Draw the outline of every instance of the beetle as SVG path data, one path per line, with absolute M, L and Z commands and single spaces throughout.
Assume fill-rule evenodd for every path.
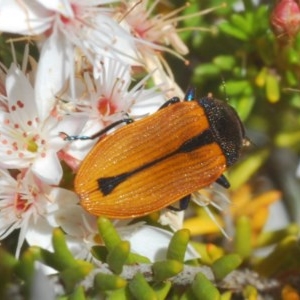
M 74 184 L 75 192 L 80 196 L 80 204 L 89 212 L 94 215 L 122 219 L 143 216 L 166 207 L 177 210 L 172 204 L 180 200 L 179 210 L 186 208 L 192 193 L 215 182 L 228 189 L 229 183 L 223 174 L 225 170 L 236 162 L 240 156 L 245 138 L 245 132 L 244 127 L 235 110 L 225 102 L 209 97 L 195 99 L 195 89 L 188 89 L 183 102 L 177 97 L 172 98 L 162 105 L 158 111 L 151 115 L 137 121 L 127 118 L 117 121 L 99 132 L 91 136 L 65 136 L 66 141 L 92 139 L 105 135 L 94 147 L 83 161 L 76 175 Z M 108 130 L 124 122 L 128 124 L 105 136 Z

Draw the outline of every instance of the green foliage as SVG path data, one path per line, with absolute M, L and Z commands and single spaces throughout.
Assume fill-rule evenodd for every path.
M 1 272 L 2 296 L 9 295 L 12 277 L 16 285 L 21 286 L 19 294 L 30 300 L 32 288 L 39 284 L 36 274 L 35 263 L 39 262 L 53 268 L 60 286 L 60 299 L 91 299 L 95 297 L 104 297 L 108 299 L 165 299 L 169 297 L 181 297 L 181 299 L 219 299 L 220 295 L 216 283 L 222 280 L 226 275 L 235 270 L 241 263 L 240 256 L 233 254 L 225 255 L 214 262 L 211 269 L 197 264 L 192 267 L 184 263 L 183 255 L 187 246 L 189 235 L 188 231 L 184 229 L 176 232 L 168 247 L 166 260 L 147 264 L 145 270 L 145 264 L 128 264 L 126 260 L 129 254 L 130 244 L 126 241 L 120 240 L 115 236 L 116 232 L 111 222 L 103 218 L 99 218 L 99 231 L 101 235 L 102 225 L 107 226 L 113 234 L 104 238 L 109 247 L 107 257 L 101 263 L 102 267 L 99 269 L 89 262 L 73 258 L 66 244 L 64 233 L 59 229 L 54 229 L 52 242 L 55 253 L 46 251 L 37 247 L 30 247 L 23 253 L 20 260 L 15 259 L 2 248 L 0 252 L 0 270 L 6 270 L 5 274 Z M 230 299 L 229 294 L 224 294 L 224 299 Z M 186 273 L 183 268 L 190 268 Z M 211 276 L 210 280 L 205 276 Z M 119 242 L 114 245 L 115 240 Z
M 220 294 L 217 288 L 213 285 L 211 281 L 206 278 L 203 274 L 199 273 L 200 274 L 197 274 L 195 279 L 191 286 L 192 292 L 195 298 L 193 299 L 210 300 L 216 300 L 220 299 Z
M 186 229 L 182 229 L 182 230 L 175 232 L 170 242 L 168 249 L 167 255 L 167 259 L 174 260 L 178 260 L 176 261 L 182 262 L 184 261 L 184 257 L 189 240 L 190 236 L 190 232 Z
M 242 262 L 242 260 L 240 256 L 236 254 L 228 254 L 218 259 L 213 263 L 212 268 L 212 269 L 217 280 L 221 280 L 222 279 L 227 275 L 238 267 L 239 267 Z
M 239 217 L 236 224 L 235 241 L 234 245 L 236 253 L 237 252 L 243 259 L 249 258 L 252 252 L 251 237 L 251 220 L 246 216 L 242 216 L 240 217 Z
M 156 281 L 163 281 L 167 279 L 176 275 L 183 270 L 183 264 L 180 262 L 176 260 L 166 260 L 164 261 L 158 261 L 154 263 L 152 267 L 154 279 Z
M 125 280 L 119 276 L 114 275 L 112 274 L 98 273 L 95 277 L 94 284 L 95 288 L 99 291 L 104 291 L 117 290 L 125 287 L 127 283 L 126 280 Z

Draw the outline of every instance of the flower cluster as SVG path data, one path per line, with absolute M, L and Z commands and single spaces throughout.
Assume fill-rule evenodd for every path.
M 182 92 L 173 80 L 172 72 L 163 57 L 163 52 L 168 52 L 180 58 L 187 53 L 187 49 L 177 33 L 176 25 L 180 19 L 177 15 L 180 10 L 175 10 L 163 15 L 155 13 L 159 1 L 130 1 L 102 0 L 84 1 L 80 0 L 30 1 L 0 1 L 0 32 L 18 34 L 23 37 L 14 40 L 35 41 L 39 52 L 38 62 L 30 56 L 28 44 L 25 47 L 23 61 L 17 62 L 13 46 L 13 61 L 10 66 L 0 65 L 0 116 L 2 120 L 0 127 L 1 158 L 0 167 L 0 239 L 4 239 L 16 229 L 20 230 L 16 254 L 20 254 L 25 239 L 29 245 L 36 245 L 49 249 L 51 233 L 54 227 L 62 227 L 76 257 L 87 257 L 90 246 L 96 243 L 95 218 L 84 211 L 78 203 L 78 196 L 66 187 L 66 172 L 75 172 L 79 165 L 96 141 L 65 141 L 59 133 L 64 132 L 70 135 L 91 135 L 127 114 L 133 117 L 146 115 L 154 111 L 170 96 L 183 96 Z

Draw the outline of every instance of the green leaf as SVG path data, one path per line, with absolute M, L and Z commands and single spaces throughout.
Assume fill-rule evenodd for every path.
M 266 96 L 268 100 L 272 103 L 276 103 L 280 98 L 280 89 L 279 80 L 277 74 L 275 74 L 271 72 L 269 72 L 266 78 Z
M 0 268 L 13 268 L 18 264 L 18 260 L 12 255 L 1 247 L 0 248 Z
M 23 279 L 23 288 L 26 300 L 28 298 L 29 300 L 29 296 L 31 291 L 33 276 L 35 272 L 35 262 L 39 257 L 40 259 L 40 253 L 39 248 L 35 247 L 30 247 L 23 253 L 19 262 L 15 267 L 15 271 L 18 276 Z
M 237 28 L 233 25 L 228 22 L 224 22 L 219 25 L 219 29 L 223 32 L 233 37 L 243 41 L 247 41 L 248 39 L 248 35 L 242 30 L 238 28 Z
M 185 292 L 182 294 L 180 298 L 178 298 L 174 297 L 175 300 L 179 299 L 182 300 L 194 300 L 198 298 L 195 298 L 195 294 L 193 292 L 191 287 L 190 287 L 188 288 L 187 288 Z
M 183 264 L 180 262 L 176 260 L 167 260 L 165 261 L 158 261 L 154 263 L 153 264 L 152 268 L 153 272 L 154 280 L 159 281 L 163 281 L 178 274 L 179 273 L 183 270 Z
M 231 300 L 232 298 L 233 291 L 227 291 L 223 293 L 222 294 L 220 300 Z
M 243 289 L 243 295 L 245 299 L 257 299 L 259 298 L 259 294 L 257 290 L 254 286 L 248 285 Z M 288 299 L 287 297 L 286 299 Z
M 293 71 L 289 70 L 285 70 L 285 78 L 287 82 L 288 86 L 292 87 L 296 87 L 298 86 L 298 82 L 297 73 L 296 75 Z
M 167 282 L 162 282 L 156 283 L 153 285 L 153 289 L 155 292 L 158 300 L 162 300 L 167 299 L 167 296 L 172 286 L 171 282 L 169 281 L 165 281 Z
M 220 71 L 219 67 L 211 63 L 204 63 L 202 64 L 201 64 L 194 69 L 193 81 L 196 83 L 200 81 L 196 79 L 198 78 L 196 77 L 203 77 L 208 76 L 210 77 L 218 75 L 220 72 Z
M 255 104 L 255 100 L 254 97 L 250 96 L 242 96 L 239 100 L 236 106 L 235 107 L 241 120 L 244 121 L 248 119 L 249 116 L 250 118 L 251 113 L 253 110 Z
M 116 275 L 111 274 L 99 273 L 95 276 L 94 286 L 95 284 L 96 289 L 100 290 L 101 291 L 115 290 L 124 288 L 127 284 L 127 281 L 121 277 Z
M 230 95 L 239 95 L 244 94 L 246 89 L 251 88 L 250 83 L 246 80 L 229 80 L 231 81 L 226 81 L 226 90 L 229 96 Z
M 72 254 L 68 248 L 66 243 L 65 236 L 61 229 L 57 228 L 53 229 L 52 242 L 55 255 L 55 259 L 59 266 L 59 270 L 63 270 L 66 268 L 72 267 L 76 266 L 76 261 Z
M 129 255 L 127 259 L 126 264 L 130 265 L 140 263 L 149 263 L 151 262 L 150 259 L 144 256 L 140 255 L 136 253 L 129 253 Z
M 119 235 L 113 225 L 109 219 L 103 217 L 99 217 L 97 221 L 98 229 L 99 233 L 101 236 L 105 245 L 107 248 L 109 252 L 113 250 L 113 248 L 121 242 L 121 239 Z
M 125 287 L 114 290 L 106 291 L 106 295 L 105 299 L 108 300 L 130 300 L 131 296 L 129 292 L 129 290 L 127 286 L 125 286 Z
M 228 55 L 218 55 L 220 56 L 216 56 L 213 60 L 213 63 L 221 70 L 230 70 L 234 67 L 236 62 L 234 56 Z
M 68 267 L 61 263 L 61 258 L 57 256 L 56 255 L 56 254 L 45 249 L 41 249 L 41 255 L 43 263 L 44 263 L 48 266 L 49 266 L 54 269 L 58 271 L 60 271 Z
M 228 254 L 216 260 L 212 265 L 212 269 L 215 276 L 217 280 L 221 280 L 222 279 L 227 275 L 238 267 L 242 262 L 242 260 L 240 256 L 236 254 Z
M 157 300 L 158 298 L 153 290 L 144 277 L 141 273 L 137 273 L 129 283 L 128 286 L 131 293 L 134 298 L 134 299 L 141 300 Z
M 86 299 L 84 290 L 82 286 L 77 286 L 79 287 L 76 287 L 72 293 L 68 298 L 68 300 L 84 300 Z
M 257 86 L 261 87 L 265 86 L 266 82 L 266 78 L 268 73 L 268 68 L 264 67 L 258 72 L 258 73 L 255 79 L 255 82 Z
M 185 254 L 190 237 L 190 233 L 188 229 L 181 229 L 174 234 L 169 244 L 166 257 L 171 260 L 176 260 L 180 262 L 184 261 Z
M 76 285 L 81 281 L 90 273 L 93 268 L 93 266 L 90 262 L 77 260 L 76 265 L 69 268 L 67 268 L 60 272 L 60 277 L 64 283 L 65 286 L 67 291 L 69 292 L 73 291 Z
M 122 241 L 112 249 L 109 253 L 107 257 L 107 262 L 110 268 L 114 273 L 119 274 L 121 273 L 124 265 L 129 255 L 130 247 L 130 243 L 127 241 Z
M 248 217 L 244 216 L 242 216 L 237 219 L 236 226 L 236 230 L 234 240 L 235 253 L 236 252 L 244 259 L 249 257 L 252 251 L 251 240 L 251 231 L 252 233 L 251 225 L 251 221 Z
M 232 14 L 230 20 L 232 24 L 234 27 L 239 29 L 244 32 L 244 33 L 249 39 L 249 36 L 252 32 L 253 31 L 252 24 L 252 14 L 248 14 L 250 13 L 242 15 L 243 14 Z
M 250 155 L 244 160 L 240 162 L 234 166 L 230 169 L 229 178 L 229 180 L 231 184 L 231 190 L 235 190 L 247 181 L 262 165 L 266 160 L 269 154 L 269 150 L 267 149 L 262 149 Z
M 198 273 L 195 278 L 192 284 L 192 290 L 195 297 L 195 299 L 204 300 L 219 300 L 220 298 L 220 294 L 218 290 L 211 281 L 208 280 L 202 273 Z
M 107 257 L 108 253 L 108 251 L 106 247 L 104 246 L 100 246 L 96 245 L 91 248 L 91 254 L 98 260 L 104 262 L 106 262 Z
M 39 248 L 35 247 L 30 247 L 23 253 L 19 262 L 15 267 L 16 272 L 22 279 L 26 281 L 30 281 L 35 271 L 34 270 L 34 264 L 37 259 L 40 258 L 40 252 Z M 11 263 L 13 262 L 12 260 Z

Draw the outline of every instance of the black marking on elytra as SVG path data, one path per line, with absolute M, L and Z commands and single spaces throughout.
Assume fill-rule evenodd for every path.
M 111 193 L 117 186 L 131 176 L 148 168 L 174 155 L 181 153 L 186 153 L 191 152 L 203 146 L 213 143 L 214 141 L 212 133 L 210 129 L 207 129 L 200 134 L 186 141 L 182 144 L 173 152 L 169 153 L 164 156 L 152 161 L 145 164 L 133 170 L 114 176 L 101 178 L 97 179 L 99 188 L 103 195 L 107 195 Z

